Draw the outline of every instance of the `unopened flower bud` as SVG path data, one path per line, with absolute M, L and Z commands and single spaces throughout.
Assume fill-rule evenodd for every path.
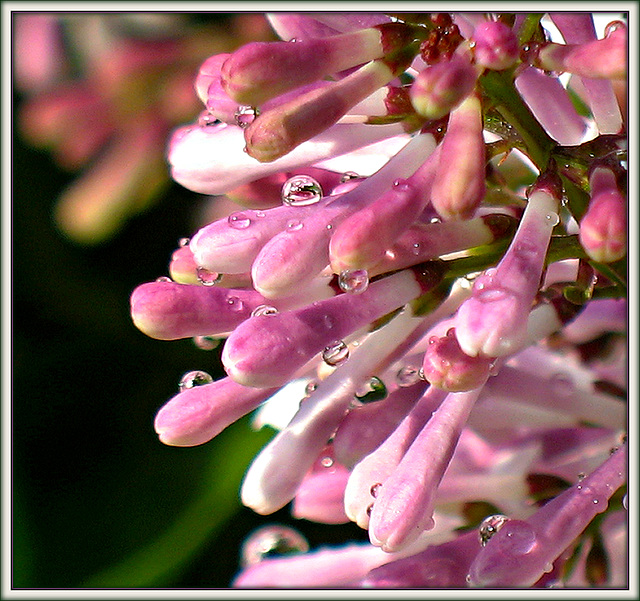
M 496 21 L 488 21 L 479 24 L 476 28 L 473 35 L 474 49 L 474 53 L 477 63 L 487 68 L 494 70 L 503 70 L 512 67 L 518 59 L 519 55 L 519 51 L 518 42 L 513 30 L 503 23 Z
M 422 70 L 417 76 L 411 87 L 410 94 L 412 103 L 417 113 L 428 119 L 437 119 L 447 114 L 472 92 L 477 80 L 478 72 L 467 57 L 455 54 L 448 60 L 443 60 Z

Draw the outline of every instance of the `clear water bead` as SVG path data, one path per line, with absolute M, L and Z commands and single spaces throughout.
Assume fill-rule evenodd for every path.
M 303 223 L 299 220 L 292 219 L 287 222 L 287 231 L 291 232 L 295 231 L 298 231 L 303 228 Z
M 560 219 L 558 214 L 554 212 L 549 212 L 545 217 L 548 223 L 553 227 L 554 227 L 559 224 Z
M 186 237 L 184 237 L 179 240 L 179 245 L 180 247 L 184 247 L 188 246 L 190 242 L 190 238 Z
M 242 546 L 241 553 L 241 564 L 245 567 L 257 564 L 267 558 L 306 552 L 309 550 L 309 544 L 303 535 L 293 528 L 277 525 L 261 527 L 248 536 Z
M 213 286 L 219 282 L 222 278 L 222 274 L 215 272 L 210 271 L 202 267 L 198 267 L 196 271 L 197 278 L 200 283 L 205 286 Z
M 161 276 L 155 279 L 156 282 L 171 282 L 173 281 L 170 277 L 166 276 Z
M 407 365 L 399 369 L 396 375 L 396 381 L 399 387 L 408 387 L 418 383 L 421 379 L 418 367 Z
M 305 206 L 317 203 L 323 196 L 323 191 L 319 182 L 313 178 L 307 175 L 295 175 L 287 180 L 283 185 L 281 192 L 281 197 L 283 204 L 290 206 Z
M 500 529 L 509 519 L 507 516 L 500 514 L 496 514 L 486 517 L 481 523 L 479 527 L 479 537 L 481 545 L 484 547 L 488 542 Z
M 349 349 L 345 342 L 340 340 L 333 343 L 325 348 L 322 353 L 322 358 L 327 365 L 334 367 L 339 366 L 347 360 L 349 356 Z
M 228 220 L 229 225 L 234 229 L 238 229 L 239 230 L 248 228 L 251 224 L 251 220 L 245 213 L 241 212 L 236 212 L 229 215 Z
M 352 171 L 346 171 L 342 176 L 340 180 L 340 183 L 345 183 L 351 180 L 360 178 L 362 177 L 358 174 Z
M 182 391 L 199 386 L 200 386 L 214 382 L 212 376 L 206 372 L 197 370 L 198 371 L 191 371 L 184 374 L 180 380 L 179 385 L 179 390 Z
M 369 283 L 368 270 L 360 269 L 358 270 L 345 270 L 340 273 L 338 281 L 340 287 L 343 292 L 354 294 L 362 294 L 368 287 Z
M 232 311 L 237 312 L 244 310 L 244 303 L 241 299 L 236 296 L 230 296 L 227 300 L 227 304 Z
M 247 105 L 240 105 L 237 109 L 234 115 L 235 123 L 240 127 L 244 129 L 250 125 L 260 113 L 258 108 Z
M 387 397 L 388 391 L 383 381 L 375 376 L 370 378 L 365 387 L 357 392 L 355 396 L 358 405 L 367 404 L 380 401 Z
M 198 126 L 202 128 L 206 128 L 214 125 L 218 123 L 218 120 L 212 114 L 207 111 L 203 111 L 198 118 Z
M 193 341 L 194 345 L 199 349 L 208 351 L 213 350 L 219 346 L 221 339 L 216 338 L 212 336 L 194 336 Z
M 277 308 L 267 305 L 260 305 L 254 309 L 251 314 L 252 317 L 260 316 L 265 315 L 274 315 L 278 313 Z

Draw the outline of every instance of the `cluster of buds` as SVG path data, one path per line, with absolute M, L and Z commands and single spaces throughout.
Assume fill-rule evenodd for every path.
M 255 424 L 269 423 L 279 431 L 248 468 L 241 490 L 243 504 L 268 516 L 291 503 L 294 517 L 330 524 L 352 521 L 368 531 L 370 543 L 310 550 L 299 534 L 277 525 L 257 532 L 245 547 L 244 567 L 233 584 L 240 587 L 468 587 L 626 586 L 626 297 L 625 118 L 617 94 L 626 74 L 626 25 L 618 21 L 598 40 L 591 15 L 578 13 L 497 15 L 463 14 L 276 13 L 267 17 L 282 41 L 249 43 L 232 53 L 213 56 L 202 65 L 194 86 L 207 111 L 198 122 L 175 131 L 167 152 L 174 179 L 191 190 L 236 203 L 234 209 L 198 230 L 175 251 L 167 275 L 138 287 L 131 296 L 132 320 L 143 333 L 161 340 L 192 338 L 201 349 L 213 349 L 222 341 L 221 360 L 227 377 L 215 381 L 203 370 L 184 375 L 179 392 L 158 411 L 154 426 L 164 444 L 187 447 L 207 442 L 240 417 L 256 410 Z M 563 44 L 550 36 L 554 28 L 562 32 Z

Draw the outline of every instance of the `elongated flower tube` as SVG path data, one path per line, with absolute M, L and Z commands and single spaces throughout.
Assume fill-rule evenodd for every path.
M 320 87 L 296 96 L 293 100 L 261 114 L 245 129 L 246 151 L 249 155 L 261 162 L 271 162 L 287 154 L 295 147 L 317 135 L 338 121 L 350 109 L 393 79 L 396 74 L 383 60 L 377 60 L 369 63 L 343 79 L 328 86 Z
M 448 394 L 411 445 L 398 466 L 382 484 L 374 501 L 369 523 L 369 533 L 371 542 L 387 551 L 396 551 L 414 542 L 423 531 L 433 528 L 433 513 L 436 490 L 452 457 L 457 441 L 480 391 L 476 389 L 472 391 Z
M 575 343 L 588 342 L 607 332 L 618 332 L 622 333 L 626 330 L 628 310 L 626 299 L 594 299 L 583 308 L 579 315 L 562 329 L 562 336 Z
M 440 153 L 436 150 L 430 154 L 427 160 L 407 179 L 399 179 L 394 182 L 392 192 L 385 194 L 353 214 L 339 225 L 331 238 L 329 249 L 332 270 L 336 273 L 349 269 L 371 269 L 381 261 L 386 251 L 390 249 L 399 237 L 420 215 L 429 201 L 429 193 Z M 372 236 L 373 231 L 378 235 Z
M 372 506 L 379 491 L 401 462 L 403 457 L 434 412 L 443 401 L 446 395 L 444 391 L 431 387 L 424 393 L 389 436 L 374 450 L 360 461 L 353 469 L 345 490 L 345 510 L 350 519 L 366 530 L 369 526 Z
M 534 67 L 526 67 L 520 71 L 515 81 L 516 87 L 526 103 L 540 123 L 553 139 L 564 145 L 578 145 L 583 141 L 587 132 L 587 123 L 577 112 L 566 90 L 556 78 L 547 75 Z
M 612 454 L 610 458 L 591 474 L 549 502 L 526 521 L 508 520 L 488 542 L 473 561 L 469 571 L 469 584 L 476 587 L 492 587 L 497 585 L 515 587 L 531 586 L 543 575 L 547 568 L 598 513 L 605 511 L 609 500 L 613 494 L 626 480 L 626 448 L 621 448 Z
M 172 446 L 195 446 L 207 442 L 219 434 L 222 430 L 254 409 L 269 397 L 276 389 L 260 389 L 243 387 L 227 377 L 212 383 L 186 388 L 163 405 L 155 417 L 154 428 L 162 443 Z
M 401 23 L 389 23 L 357 31 L 324 38 L 311 38 L 294 42 L 258 42 L 247 44 L 232 54 L 225 62 L 222 68 L 222 83 L 229 95 L 240 103 L 255 106 L 283 93 L 337 72 L 380 58 L 411 40 L 413 36 L 413 28 Z
M 587 99 L 599 132 L 603 134 L 616 134 L 620 132 L 622 127 L 622 115 L 610 80 L 602 79 L 596 79 L 590 76 L 581 77 L 587 95 Z M 596 40 L 596 33 L 592 15 L 588 13 L 570 12 L 566 13 L 550 13 L 550 18 L 562 34 L 567 44 L 585 44 Z
M 625 256 L 626 252 L 627 212 L 626 201 L 616 184 L 616 178 L 613 172 L 605 167 L 596 167 L 590 177 L 591 197 L 586 213 L 580 222 L 579 239 L 587 254 L 594 260 L 604 263 L 610 263 L 618 260 Z
M 206 127 L 188 126 L 175 131 L 169 145 L 168 157 L 172 170 L 172 177 L 179 183 L 190 190 L 205 194 L 221 194 L 240 185 L 262 177 L 314 163 L 358 149 L 388 138 L 405 133 L 403 124 L 391 124 L 363 128 L 361 124 L 338 123 L 310 140 L 298 146 L 284 157 L 269 163 L 260 163 L 244 152 L 245 142 L 243 128 L 222 123 Z
M 135 325 L 147 335 L 160 340 L 172 340 L 201 335 L 227 334 L 250 316 L 258 307 L 274 304 L 254 290 L 225 288 L 216 286 L 181 284 L 169 281 L 156 281 L 140 285 L 133 291 L 130 301 L 132 318 Z M 303 291 L 304 297 L 300 297 L 299 302 L 291 299 L 281 299 L 276 308 L 284 309 L 302 305 L 311 300 L 333 295 L 332 289 L 325 285 L 325 294 L 306 296 L 309 291 Z
M 427 119 L 437 119 L 446 115 L 466 98 L 473 90 L 478 77 L 478 71 L 472 64 L 468 56 L 460 54 L 454 54 L 450 59 L 440 61 L 433 65 L 429 65 L 418 74 L 410 90 L 411 101 L 417 113 Z
M 483 199 L 486 191 L 485 178 L 485 149 L 483 137 L 482 107 L 478 96 L 471 95 L 450 113 L 447 131 L 443 140 L 437 169 L 431 188 L 431 201 L 438 214 L 445 220 L 470 218 Z
M 408 269 L 371 283 L 363 293 L 358 295 L 342 294 L 296 310 L 282 312 L 274 315 L 256 315 L 238 326 L 227 340 L 221 358 L 227 373 L 239 383 L 250 386 L 271 386 L 283 384 L 319 352 L 393 310 L 398 308 L 431 289 L 440 280 L 437 271 L 427 266 L 423 274 L 420 269 Z
M 400 178 L 409 176 L 426 160 L 434 148 L 432 136 L 428 134 L 416 135 L 391 159 L 370 177 L 352 189 L 321 208 L 292 228 L 272 238 L 261 250 L 252 267 L 252 275 L 255 288 L 268 297 L 286 296 L 320 273 L 330 263 L 329 250 L 330 240 L 338 224 L 358 209 L 382 195 L 407 194 L 406 190 L 394 190 L 393 182 Z
M 627 28 L 621 22 L 618 26 L 612 27 L 604 38 L 581 44 L 560 44 L 550 43 L 541 48 L 537 57 L 537 66 L 548 71 L 568 72 L 588 78 L 621 79 L 626 78 Z
M 524 345 L 526 338 L 526 323 L 536 292 L 552 230 L 558 221 L 559 196 L 556 182 L 545 179 L 538 180 L 538 184 L 533 188 L 516 234 L 503 258 L 498 265 L 477 278 L 474 284 L 471 298 L 464 302 L 458 311 L 456 321 L 456 335 L 463 352 L 471 356 L 482 354 L 488 357 L 498 357 L 513 353 Z

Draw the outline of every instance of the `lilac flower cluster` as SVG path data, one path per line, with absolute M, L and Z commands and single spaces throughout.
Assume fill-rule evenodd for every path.
M 615 20 L 598 39 L 591 14 L 462 14 L 276 13 L 267 17 L 282 41 L 248 43 L 232 53 L 212 56 L 202 65 L 194 87 L 206 108 L 197 123 L 175 130 L 167 152 L 174 179 L 193 191 L 236 202 L 236 209 L 204 226 L 174 252 L 169 276 L 139 286 L 130 297 L 133 321 L 142 332 L 164 341 L 191 337 L 204 350 L 225 341 L 220 355 L 227 376 L 216 381 L 200 370 L 184 375 L 179 392 L 158 411 L 154 426 L 163 443 L 177 447 L 204 444 L 237 419 L 257 409 L 256 425 L 270 424 L 280 430 L 247 469 L 241 492 L 243 504 L 266 516 L 290 504 L 294 517 L 329 524 L 355 522 L 368 532 L 370 543 L 311 550 L 299 534 L 279 525 L 260 530 L 246 543 L 243 566 L 234 587 L 415 587 L 420 588 L 626 586 L 626 243 L 626 24 Z

